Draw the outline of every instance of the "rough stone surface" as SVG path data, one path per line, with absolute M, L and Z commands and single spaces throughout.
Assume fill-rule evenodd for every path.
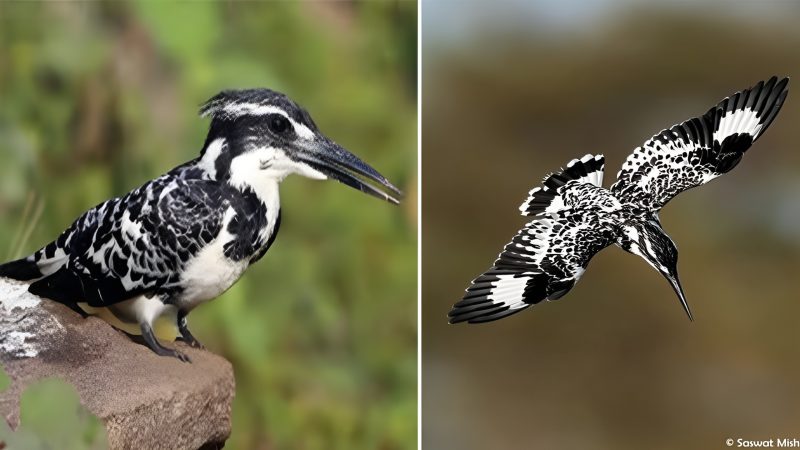
M 135 342 L 100 319 L 91 317 L 85 319 L 63 305 L 36 297 L 26 291 L 27 284 L 0 278 L 0 363 L 12 381 L 11 387 L 0 393 L 0 413 L 14 430 L 19 424 L 19 398 L 26 386 L 39 379 L 53 377 L 62 379 L 75 386 L 83 405 L 105 423 L 111 449 L 178 449 L 221 448 L 231 431 L 230 415 L 234 389 L 233 369 L 228 361 L 207 351 L 191 348 L 181 342 L 166 345 L 176 345 L 191 358 L 192 363 L 184 363 L 174 358 L 157 356 L 146 347 Z

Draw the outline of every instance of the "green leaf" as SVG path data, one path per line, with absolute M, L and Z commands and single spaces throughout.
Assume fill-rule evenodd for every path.
M 44 379 L 30 386 L 23 392 L 20 402 L 20 427 L 13 433 L 4 421 L 0 421 L 0 441 L 6 444 L 7 448 L 32 450 L 59 449 L 70 450 L 107 448 L 107 439 L 103 424 L 80 404 L 78 396 L 73 387 L 64 381 L 56 379 Z M 7 376 L 0 370 L 0 378 Z

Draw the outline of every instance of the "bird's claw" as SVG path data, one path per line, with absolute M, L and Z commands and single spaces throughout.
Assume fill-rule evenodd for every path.
M 190 334 L 187 333 L 182 336 L 179 336 L 178 339 L 184 342 L 191 347 L 203 350 L 206 347 L 202 344 L 195 338 Z
M 191 363 L 191 360 L 189 356 L 184 353 L 177 350 L 172 350 L 167 353 L 163 356 L 171 356 L 176 358 L 183 362 L 190 363 Z

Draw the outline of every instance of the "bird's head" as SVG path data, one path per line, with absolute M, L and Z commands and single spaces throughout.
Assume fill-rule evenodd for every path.
M 402 195 L 398 189 L 377 171 L 356 156 L 334 142 L 321 133 L 307 111 L 283 94 L 267 89 L 225 90 L 206 102 L 201 108 L 200 113 L 212 119 L 208 135 L 198 164 L 214 178 L 227 181 L 234 186 L 256 190 L 267 183 L 276 183 L 293 173 L 316 179 L 333 179 L 366 193 L 396 204 Z
M 665 277 L 673 288 L 690 320 L 694 320 L 682 289 L 678 275 L 677 267 L 678 253 L 677 248 L 672 240 L 663 230 L 658 220 L 654 217 L 649 220 L 632 222 L 624 226 L 618 243 L 626 251 L 638 255 Z

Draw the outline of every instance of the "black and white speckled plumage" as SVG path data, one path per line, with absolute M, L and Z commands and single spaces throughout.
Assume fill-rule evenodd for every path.
M 171 316 L 184 339 L 194 345 L 199 345 L 186 326 L 185 315 L 199 304 L 217 297 L 239 279 L 248 266 L 262 258 L 276 237 L 280 224 L 279 184 L 288 174 L 295 173 L 318 179 L 332 178 L 395 204 L 399 191 L 375 170 L 321 134 L 307 112 L 284 95 L 267 89 L 221 92 L 202 107 L 201 113 L 212 118 L 208 136 L 200 156 L 124 195 L 99 204 L 82 215 L 55 240 L 28 257 L 0 265 L 0 276 L 33 281 L 28 288 L 32 293 L 64 303 L 81 312 L 107 307 L 120 322 L 137 324 L 149 346 L 158 353 L 186 359 L 185 355 L 161 346 L 153 336 L 152 325 L 159 316 Z
M 176 301 L 184 289 L 179 276 L 197 253 L 220 235 L 225 211 L 231 209 L 234 215 L 226 230 L 234 237 L 224 245 L 224 253 L 231 261 L 256 260 L 277 232 L 277 223 L 268 223 L 266 205 L 250 190 L 240 191 L 228 185 L 205 178 L 203 172 L 194 172 L 183 167 L 148 183 L 119 198 L 109 200 L 86 212 L 54 241 L 27 258 L 37 264 L 44 278 L 32 283 L 29 290 L 35 294 L 68 303 L 79 299 L 95 307 L 109 306 L 139 294 L 154 294 Z
M 644 259 L 670 282 L 690 319 L 692 315 L 677 276 L 677 248 L 659 223 L 658 212 L 667 202 L 682 191 L 701 185 L 729 171 L 738 164 L 745 152 L 773 121 L 787 96 L 788 79 L 773 78 L 723 100 L 704 114 L 662 131 L 639 147 L 628 157 L 611 189 L 602 188 L 603 156 L 587 155 L 568 164 L 566 168 L 545 178 L 541 187 L 534 188 L 520 208 L 523 215 L 536 216 L 509 243 L 489 270 L 474 280 L 463 297 L 448 314 L 451 323 L 465 322 L 476 323 L 492 321 L 515 313 L 544 300 L 555 300 L 567 293 L 578 280 L 595 254 L 612 243 Z

